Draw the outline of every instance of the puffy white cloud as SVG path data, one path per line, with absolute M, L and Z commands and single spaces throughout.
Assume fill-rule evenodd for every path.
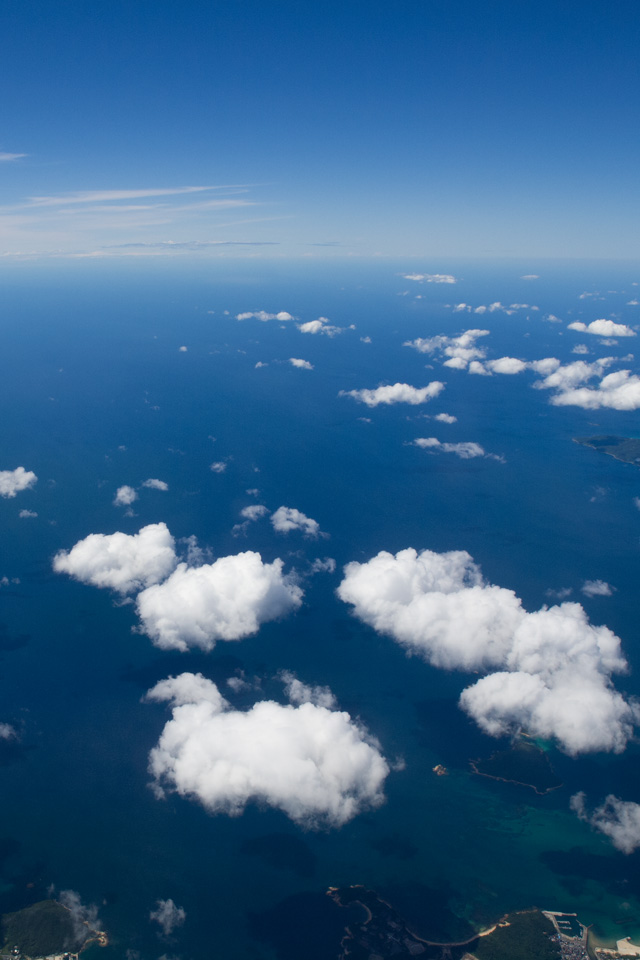
M 113 502 L 117 506 L 128 506 L 138 499 L 138 495 L 136 491 L 132 486 L 124 485 L 117 489 Z
M 492 361 L 488 361 L 486 365 L 493 373 L 511 375 L 520 373 L 527 368 L 527 363 L 519 359 L 511 357 L 503 357 Z
M 155 489 L 161 491 L 168 491 L 169 487 L 166 482 L 158 479 L 150 478 L 142 483 L 142 487 L 151 489 Z
M 425 403 L 437 396 L 444 388 L 444 383 L 437 381 L 433 381 L 423 388 L 417 388 L 405 383 L 396 383 L 392 385 L 379 386 L 375 389 L 364 389 L 348 391 L 340 391 L 339 396 L 350 396 L 370 407 L 374 407 L 383 404 L 406 403 L 414 405 Z
M 593 627 L 580 604 L 566 603 L 529 614 L 513 591 L 485 583 L 476 564 L 466 552 L 456 551 L 442 554 L 406 549 L 394 555 L 383 551 L 366 563 L 349 563 L 337 592 L 341 599 L 353 605 L 355 616 L 440 668 L 472 670 L 498 668 L 463 691 L 459 703 L 485 732 L 494 736 L 511 734 L 522 729 L 532 735 L 556 739 L 565 753 L 574 754 L 597 750 L 621 752 L 632 735 L 634 723 L 639 719 L 638 709 L 613 688 L 611 676 L 627 669 L 618 638 L 607 627 Z
M 413 273 L 411 274 L 402 274 L 401 276 L 405 279 L 417 282 L 453 284 L 457 282 L 457 278 L 453 275 L 439 274 L 427 274 Z
M 19 510 L 19 518 L 35 518 L 38 516 L 37 512 L 26 509 Z
M 280 311 L 276 313 L 269 313 L 261 309 L 260 311 L 239 313 L 235 316 L 237 320 L 241 321 L 254 318 L 264 322 L 271 320 L 285 321 L 289 321 L 294 319 L 292 315 L 286 311 Z
M 275 531 L 281 533 L 287 533 L 296 530 L 301 531 L 305 536 L 314 538 L 318 537 L 321 533 L 318 522 L 308 517 L 298 509 L 281 506 L 271 515 L 271 522 Z
M 224 461 L 213 462 L 210 466 L 210 470 L 215 473 L 220 474 L 224 472 L 227 468 L 227 463 Z
M 30 488 L 37 482 L 37 477 L 33 471 L 26 471 L 24 467 L 20 466 L 13 471 L 7 470 L 0 470 L 0 496 L 7 498 L 11 498 L 15 497 L 17 493 Z
M 576 344 L 572 349 L 571 353 L 578 355 L 585 355 L 589 354 L 589 349 L 586 344 Z
M 581 589 L 584 594 L 589 597 L 600 596 L 612 596 L 614 589 L 611 585 L 604 581 L 599 579 L 597 580 L 589 580 L 585 581 Z
M 473 442 L 443 443 L 435 437 L 428 438 L 417 438 L 413 441 L 414 445 L 424 449 L 431 449 L 454 454 L 463 459 L 468 459 L 486 456 L 484 448 L 477 443 Z
M 0 740 L 6 740 L 17 739 L 18 737 L 17 733 L 14 727 L 7 723 L 0 722 Z
M 130 535 L 119 532 L 110 535 L 92 534 L 80 541 L 69 551 L 61 551 L 54 557 L 53 568 L 55 572 L 67 574 L 80 581 L 102 588 L 108 588 L 124 594 L 147 587 L 163 579 L 171 573 L 177 562 L 174 540 L 164 522 L 143 527 L 138 534 Z
M 314 366 L 308 361 L 303 359 L 297 358 L 289 358 L 289 363 L 293 366 L 300 369 L 313 370 Z
M 327 317 L 321 317 L 316 320 L 297 325 L 299 331 L 306 334 L 322 334 L 331 337 L 343 332 L 344 328 L 339 327 L 331 324 Z
M 159 648 L 185 651 L 191 647 L 197 647 L 210 651 L 218 640 L 232 641 L 255 634 L 262 623 L 278 619 L 300 606 L 303 592 L 292 578 L 283 574 L 283 563 L 279 558 L 268 564 L 263 562 L 260 553 L 249 551 L 220 558 L 213 563 L 191 568 L 182 562 L 164 582 L 149 587 L 138 595 L 136 607 L 144 631 Z
M 240 815 L 251 800 L 282 810 L 292 821 L 307 827 L 328 826 L 339 827 L 365 809 L 378 806 L 384 801 L 383 786 L 390 769 L 376 741 L 346 713 L 309 701 L 285 705 L 270 701 L 260 701 L 247 711 L 232 710 L 217 693 L 216 685 L 200 676 L 192 702 L 184 702 L 181 678 L 171 678 L 149 692 L 150 699 L 172 699 L 172 684 L 181 684 L 177 702 L 156 746 L 150 753 L 150 770 L 160 796 L 165 788 L 199 801 L 212 814 Z
M 256 521 L 268 513 L 267 507 L 261 504 L 253 504 L 244 508 L 240 511 L 240 515 L 246 520 L 252 522 Z
M 441 413 L 434 416 L 435 421 L 443 422 L 448 424 L 452 424 L 458 421 L 455 416 L 445 413 Z
M 186 912 L 182 907 L 178 907 L 170 897 L 168 900 L 156 900 L 156 910 L 150 912 L 149 916 L 150 920 L 158 923 L 162 930 L 163 936 L 168 937 L 178 927 L 184 924 L 186 917 Z
M 185 345 L 179 347 L 179 352 L 187 352 L 188 350 L 187 346 L 183 346 Z
M 328 687 L 324 686 L 316 686 L 312 687 L 304 684 L 294 674 L 289 671 L 282 671 L 279 676 L 285 686 L 285 693 L 292 704 L 310 703 L 330 709 L 332 709 L 336 706 L 336 698 Z
M 336 568 L 336 563 L 335 559 L 328 557 L 324 558 L 316 558 L 311 565 L 311 572 L 314 573 L 321 572 L 334 573 Z
M 440 353 L 448 358 L 443 365 L 464 370 L 468 363 L 475 360 L 484 358 L 486 351 L 477 346 L 476 342 L 479 338 L 488 336 L 491 331 L 479 329 L 470 329 L 455 337 L 450 337 L 443 335 L 439 335 L 429 338 L 418 338 L 412 341 L 406 341 L 402 346 L 408 346 L 422 353 Z
M 637 335 L 630 327 L 624 324 L 620 324 L 608 319 L 601 318 L 590 322 L 588 325 L 583 322 L 574 322 L 568 325 L 568 329 L 579 332 L 608 337 L 633 337 Z
M 640 847 L 640 804 L 634 802 L 621 800 L 611 794 L 606 797 L 604 803 L 589 814 L 586 807 L 586 797 L 583 791 L 571 796 L 570 805 L 580 819 L 588 823 L 594 828 L 609 837 L 612 843 L 617 849 L 626 854 L 630 854 Z
M 602 408 L 607 408 L 619 410 L 634 410 L 640 408 L 640 377 L 631 374 L 630 370 L 626 369 L 611 373 L 604 377 L 597 386 L 569 388 L 552 397 L 550 402 L 554 405 L 572 405 L 592 410 Z

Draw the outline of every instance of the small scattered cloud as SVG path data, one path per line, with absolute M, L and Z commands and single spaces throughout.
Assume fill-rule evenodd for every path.
M 375 389 L 365 389 L 346 391 L 340 391 L 339 396 L 348 396 L 371 407 L 400 403 L 407 403 L 413 405 L 425 403 L 437 396 L 444 388 L 444 382 L 434 381 L 420 389 L 405 383 L 399 383 L 381 386 Z
M 589 814 L 586 805 L 586 796 L 584 792 L 579 792 L 572 796 L 570 800 L 571 809 L 577 814 L 580 819 L 586 822 L 593 828 L 609 837 L 614 847 L 623 853 L 628 855 L 634 852 L 640 845 L 640 804 L 629 801 L 624 801 L 611 794 L 606 797 L 603 804 L 596 808 Z
M 318 522 L 308 517 L 296 508 L 281 506 L 271 515 L 271 522 L 275 531 L 279 533 L 288 533 L 296 530 L 301 532 L 307 537 L 316 539 L 321 533 Z
M 179 347 L 179 352 L 187 352 L 188 350 L 187 346 L 184 345 Z
M 266 367 L 270 364 L 266 362 L 259 361 L 254 365 L 255 369 L 258 369 Z
M 290 702 L 297 705 L 304 703 L 311 703 L 331 710 L 337 706 L 336 698 L 327 686 L 316 686 L 312 687 L 304 684 L 291 671 L 283 671 L 278 675 L 285 687 L 285 692 Z
M 384 801 L 383 784 L 391 769 L 381 752 L 379 743 L 346 713 L 312 701 L 332 696 L 325 690 L 319 695 L 292 677 L 290 690 L 298 703 L 284 705 L 268 700 L 259 701 L 246 711 L 234 710 L 221 696 L 215 684 L 201 675 L 183 674 L 158 683 L 147 695 L 147 700 L 168 701 L 172 704 L 172 719 L 168 721 L 156 747 L 151 751 L 149 767 L 158 797 L 168 790 L 199 801 L 210 814 L 240 815 L 251 801 L 283 811 L 294 822 L 306 828 L 340 827 L 362 811 L 377 807 Z
M 291 321 L 295 319 L 288 311 L 279 311 L 275 313 L 270 313 L 263 310 L 240 313 L 236 315 L 236 320 L 241 321 L 252 319 L 257 319 L 263 322 L 266 322 L 270 320 L 285 321 Z
M 297 324 L 297 328 L 301 333 L 310 334 L 320 334 L 328 336 L 332 338 L 338 334 L 344 332 L 344 328 L 332 325 L 327 317 L 320 317 L 317 319 L 301 324 Z
M 25 509 L 21 509 L 19 513 L 19 518 L 37 518 L 38 514 L 37 512 Z
M 16 497 L 17 493 L 32 488 L 37 481 L 37 477 L 35 473 L 31 471 L 26 471 L 24 467 L 20 466 L 13 470 L 0 470 L 0 496 L 6 498 L 11 498 Z
M 412 443 L 419 448 L 448 453 L 452 453 L 463 459 L 469 459 L 488 456 L 482 446 L 475 442 L 460 442 L 456 443 L 442 442 L 438 438 L 431 437 L 429 438 L 416 438 Z
M 98 908 L 94 905 L 84 905 L 79 894 L 72 890 L 64 890 L 59 893 L 57 899 L 68 911 L 73 924 L 75 943 L 76 948 L 83 944 L 97 928 L 99 923 L 98 916 Z
M 0 152 L 0 162 L 12 162 L 21 159 L 25 158 L 29 155 L 25 153 L 16 153 Z
M 268 511 L 267 507 L 261 504 L 252 504 L 239 511 L 242 518 L 251 522 L 255 521 L 266 515 Z
M 210 470 L 215 473 L 220 474 L 224 472 L 227 468 L 227 462 L 223 461 L 218 461 L 210 464 Z
M 445 423 L 450 424 L 457 422 L 457 417 L 443 412 L 434 416 L 433 419 L 437 421 Z
M 128 485 L 123 485 L 117 489 L 113 502 L 114 506 L 129 506 L 138 499 L 138 494 L 134 488 Z
M 324 558 L 317 558 L 312 562 L 310 567 L 311 573 L 319 573 L 321 572 L 334 573 L 336 569 L 336 563 L 335 559 L 328 557 Z
M 142 483 L 142 487 L 156 490 L 165 492 L 169 490 L 168 484 L 164 481 L 155 478 L 151 478 L 146 480 Z
M 372 340 L 370 336 L 363 336 L 365 337 L 360 337 L 360 341 L 367 344 L 371 344 Z
M 289 363 L 293 366 L 300 369 L 313 370 L 314 366 L 308 361 L 303 359 L 297 358 L 289 358 Z
M 186 912 L 183 908 L 176 905 L 173 899 L 169 898 L 168 900 L 156 900 L 156 909 L 150 912 L 149 917 L 151 921 L 158 923 L 165 937 L 169 937 L 176 928 L 184 924 L 186 917 Z
M 455 276 L 448 274 L 435 274 L 413 273 L 400 275 L 405 279 L 420 283 L 453 284 L 457 282 L 457 278 Z
M 481 329 L 470 329 L 455 337 L 440 335 L 428 338 L 418 338 L 412 341 L 407 341 L 402 344 L 414 349 L 421 353 L 431 354 L 438 353 L 449 359 L 444 361 L 444 365 L 454 369 L 465 369 L 470 361 L 484 358 L 487 352 L 475 344 L 478 339 L 489 335 L 490 331 Z
M 635 337 L 636 333 L 628 326 L 624 324 L 620 324 L 608 319 L 597 319 L 587 324 L 577 321 L 568 325 L 568 329 L 573 331 L 607 337 Z
M 615 588 L 606 582 L 598 579 L 599 580 L 588 580 L 584 582 L 581 588 L 582 593 L 589 597 L 602 596 L 612 596 Z
M 160 581 L 172 572 L 177 562 L 174 540 L 164 522 L 143 527 L 136 535 L 130 535 L 119 532 L 110 535 L 92 534 L 80 541 L 69 551 L 61 551 L 53 558 L 53 568 L 56 573 L 65 573 L 75 579 L 97 587 L 110 589 L 125 594 L 142 589 Z
M 529 274 L 527 275 L 523 275 L 520 279 L 527 280 L 536 280 L 540 278 L 539 275 L 533 274 Z
M 589 349 L 586 344 L 576 344 L 572 349 L 571 353 L 578 355 L 586 355 L 590 353 Z
M 0 723 L 0 740 L 4 740 L 6 741 L 18 739 L 18 735 L 14 727 L 7 723 Z

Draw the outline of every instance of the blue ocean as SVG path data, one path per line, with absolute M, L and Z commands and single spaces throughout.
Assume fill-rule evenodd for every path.
M 639 468 L 573 442 L 576 436 L 640 437 L 638 413 L 630 410 L 554 405 L 531 369 L 512 376 L 471 374 L 403 344 L 483 327 L 486 358 L 559 359 L 563 364 L 612 356 L 636 372 L 633 336 L 610 343 L 567 327 L 605 317 L 637 325 L 638 268 L 626 263 L 319 261 L 172 259 L 162 257 L 3 264 L 0 471 L 23 466 L 39 477 L 34 487 L 0 501 L 0 719 L 18 733 L 0 744 L 0 914 L 69 888 L 96 907 L 111 945 L 92 949 L 104 959 L 223 958 L 227 960 L 326 960 L 336 957 L 348 914 L 325 897 L 327 887 L 365 884 L 394 905 L 419 935 L 433 941 L 463 940 L 511 910 L 529 907 L 575 912 L 605 940 L 640 936 L 640 853 L 623 854 L 569 808 L 570 796 L 583 790 L 592 805 L 611 795 L 640 803 L 637 743 L 618 754 L 566 755 L 551 742 L 543 745 L 562 787 L 546 793 L 476 775 L 469 762 L 510 746 L 483 733 L 457 705 L 461 691 L 478 676 L 435 668 L 357 619 L 336 594 L 345 564 L 408 548 L 469 551 L 488 582 L 513 590 L 531 612 L 570 590 L 592 621 L 619 635 L 630 669 L 615 685 L 630 696 L 640 695 L 637 596 L 640 551 Z M 386 802 L 336 829 L 306 830 L 264 803 L 249 803 L 241 816 L 211 815 L 196 801 L 170 793 L 160 800 L 150 788 L 149 757 L 169 716 L 166 706 L 141 699 L 159 680 L 187 671 L 200 672 L 223 688 L 229 677 L 257 678 L 260 686 L 238 692 L 233 705 L 245 710 L 258 698 L 284 702 L 279 671 L 290 670 L 305 683 L 330 687 L 339 705 L 376 737 L 393 768 L 385 783 Z M 138 631 L 134 605 L 52 570 L 52 558 L 92 533 L 131 533 L 162 520 L 178 541 L 194 536 L 211 558 L 252 550 L 298 571 L 305 598 L 299 610 L 239 641 L 219 642 L 210 653 L 160 650 Z M 293 506 L 317 521 L 325 537 L 277 534 L 266 518 L 237 530 L 243 508 Z M 345 393 L 399 382 L 421 387 L 437 379 L 446 385 L 429 403 L 367 406 Z M 158 900 L 170 898 L 184 909 L 187 919 L 166 938 L 149 918 Z M 435 437 L 443 444 L 477 443 L 488 455 L 465 459 L 445 449 L 416 447 L 415 437 Z M 300 332 L 299 325 L 321 318 L 341 330 L 333 336 Z M 123 484 L 140 491 L 129 511 L 112 502 Z M 585 580 L 611 584 L 611 595 L 584 595 Z M 336 569 L 309 573 L 314 559 L 334 558 Z M 160 478 L 169 490 L 141 488 L 147 478 Z M 290 313 L 291 321 L 237 315 Z M 455 284 L 423 278 L 451 274 Z M 478 305 L 505 305 L 476 314 Z

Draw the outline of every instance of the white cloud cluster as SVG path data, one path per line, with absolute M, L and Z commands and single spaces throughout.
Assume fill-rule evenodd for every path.
M 576 321 L 568 325 L 568 329 L 584 333 L 607 337 L 633 337 L 637 335 L 630 327 L 624 324 L 617 323 L 611 320 L 602 318 L 590 322 L 588 325 L 583 322 Z
M 170 897 L 169 899 L 156 901 L 156 909 L 150 912 L 149 917 L 151 921 L 157 922 L 160 926 L 165 937 L 170 936 L 176 928 L 184 924 L 186 917 L 186 912 L 182 907 L 178 907 Z
M 317 538 L 321 532 L 318 522 L 308 517 L 298 509 L 281 506 L 271 515 L 271 522 L 275 531 L 281 533 L 287 533 L 296 530 L 301 531 L 306 537 Z
M 24 467 L 20 466 L 13 470 L 0 470 L 0 496 L 6 498 L 11 498 L 15 497 L 17 493 L 30 488 L 37 482 L 37 477 L 35 473 L 31 471 L 26 471 Z
M 227 468 L 227 463 L 224 461 L 217 461 L 210 464 L 210 470 L 215 473 L 220 474 L 224 472 Z
M 148 700 L 166 700 L 173 704 L 172 715 L 150 755 L 150 770 L 160 796 L 165 788 L 197 800 L 211 813 L 240 815 L 251 800 L 283 811 L 292 821 L 307 827 L 327 826 L 340 827 L 364 809 L 378 806 L 384 801 L 383 786 L 390 769 L 376 741 L 346 713 L 328 707 L 306 698 L 306 686 L 294 687 L 298 705 L 260 701 L 247 711 L 232 710 L 212 682 L 199 675 L 185 674 L 161 682 L 146 695 Z
M 166 492 L 169 488 L 168 484 L 164 481 L 154 478 L 150 478 L 142 483 L 142 487 Z
M 433 381 L 423 388 L 417 388 L 405 383 L 399 383 L 381 386 L 375 389 L 365 389 L 346 391 L 340 391 L 339 396 L 349 396 L 372 407 L 397 403 L 407 403 L 413 405 L 425 403 L 437 396 L 444 388 L 444 383 L 437 381 Z
M 421 283 L 427 283 L 452 284 L 457 282 L 457 278 L 455 276 L 446 274 L 427 274 L 414 273 L 410 274 L 402 274 L 401 276 L 405 279 Z
M 508 315 L 512 315 L 519 310 L 523 310 L 540 311 L 538 306 L 525 303 L 513 303 L 509 305 L 505 305 L 498 301 L 487 305 L 480 305 L 474 308 L 471 304 L 463 303 L 455 304 L 453 308 L 454 312 L 473 312 L 474 314 L 481 315 L 488 312 L 491 313 L 498 311 L 503 312 Z
M 310 703 L 330 709 L 335 708 L 337 704 L 335 696 L 328 687 L 316 686 L 312 687 L 305 684 L 289 671 L 281 671 L 280 678 L 284 684 L 286 695 L 292 704 Z
M 54 557 L 53 568 L 55 572 L 67 574 L 77 580 L 102 588 L 108 588 L 124 594 L 142 589 L 158 582 L 168 576 L 176 566 L 175 542 L 164 522 L 143 527 L 136 535 L 130 535 L 119 532 L 110 535 L 92 534 L 80 541 L 69 551 L 61 551 Z
M 482 446 L 475 442 L 461 442 L 455 443 L 443 442 L 433 437 L 427 438 L 417 438 L 413 441 L 414 445 L 424 449 L 436 450 L 447 453 L 452 453 L 463 459 L 468 459 L 488 456 Z
M 263 310 L 258 311 L 240 313 L 236 315 L 236 320 L 243 321 L 249 319 L 257 319 L 264 322 L 271 320 L 286 321 L 290 321 L 295 318 L 287 311 L 280 311 L 276 313 L 269 313 Z
M 586 797 L 583 791 L 571 796 L 570 805 L 580 819 L 588 823 L 595 829 L 608 836 L 614 846 L 623 853 L 630 854 L 640 847 L 640 804 L 634 802 L 620 800 L 614 795 L 608 795 L 602 805 L 594 809 L 593 813 L 589 814 L 586 807 Z
M 119 506 L 129 506 L 138 499 L 138 495 L 135 489 L 128 485 L 123 485 L 117 489 L 113 502 L 114 505 Z
M 602 596 L 613 596 L 614 588 L 609 584 L 602 580 L 598 579 L 596 580 L 589 580 L 585 581 L 581 589 L 584 594 L 589 597 Z
M 164 582 L 150 586 L 137 596 L 136 608 L 144 631 L 159 648 L 184 651 L 195 646 L 208 652 L 218 640 L 231 641 L 255 634 L 262 623 L 278 619 L 300 606 L 303 593 L 292 578 L 283 574 L 283 563 L 279 558 L 269 564 L 263 562 L 259 553 L 248 551 L 243 553 L 220 558 L 211 563 L 192 568 L 181 562 Z
M 261 504 L 252 504 L 242 509 L 240 512 L 241 517 L 246 520 L 253 522 L 259 519 L 268 513 L 267 507 Z
M 308 361 L 303 359 L 297 358 L 289 358 L 289 363 L 293 366 L 300 369 L 313 370 L 314 366 Z
M 17 733 L 14 727 L 8 723 L 0 722 L 0 740 L 3 740 L 7 741 L 13 739 L 17 739 Z
M 327 317 L 319 317 L 318 319 L 297 325 L 299 331 L 306 334 L 323 334 L 331 338 L 343 332 L 345 328 L 339 327 L 331 324 Z
M 457 422 L 457 417 L 446 413 L 440 413 L 433 417 L 436 421 L 443 422 L 448 424 L 452 424 Z
M 618 752 L 624 750 L 639 716 L 638 709 L 613 688 L 611 674 L 625 672 L 626 663 L 620 649 L 620 641 L 607 627 L 592 627 L 581 604 L 566 603 L 529 614 L 513 591 L 484 582 L 480 570 L 466 551 L 443 553 L 406 549 L 394 555 L 383 551 L 366 563 L 350 562 L 338 590 L 339 598 L 353 605 L 355 615 L 381 633 L 388 634 L 412 653 L 418 654 L 435 666 L 448 669 L 495 670 L 464 690 L 459 703 L 485 732 L 494 736 L 511 734 L 522 729 L 532 735 L 556 739 L 563 750 L 570 754 L 601 750 Z
M 604 376 L 597 385 L 592 387 L 582 386 L 563 389 L 556 395 L 552 397 L 550 402 L 554 405 L 577 406 L 590 410 L 605 408 L 620 410 L 634 410 L 640 408 L 640 377 L 632 373 L 627 369 L 623 369 Z M 548 385 L 543 381 L 541 387 Z M 591 373 L 589 377 L 596 375 Z
M 489 335 L 490 331 L 479 329 L 471 329 L 465 331 L 457 337 L 450 337 L 443 335 L 439 335 L 429 338 L 418 338 L 412 341 L 406 341 L 402 346 L 408 346 L 422 353 L 440 353 L 448 358 L 443 365 L 456 369 L 465 369 L 470 361 L 483 358 L 486 352 L 475 343 L 478 339 Z

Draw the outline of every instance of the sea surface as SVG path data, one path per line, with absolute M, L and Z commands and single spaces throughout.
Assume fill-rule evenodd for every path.
M 640 471 L 571 441 L 576 435 L 640 436 L 638 413 L 553 406 L 531 372 L 511 376 L 473 376 L 402 345 L 407 340 L 485 327 L 487 357 L 585 359 L 634 353 L 633 337 L 611 344 L 567 330 L 568 322 L 614 316 L 632 325 L 640 321 L 637 265 L 621 263 L 391 262 L 180 261 L 154 260 L 28 262 L 1 266 L 0 470 L 22 466 L 38 475 L 36 487 L 0 504 L 0 638 L 0 721 L 14 725 L 21 740 L 0 742 L 0 912 L 16 909 L 57 890 L 71 889 L 95 905 L 112 944 L 98 952 L 103 960 L 170 957 L 236 960 L 330 960 L 349 916 L 325 896 L 326 887 L 363 883 L 386 898 L 429 940 L 461 940 L 508 911 L 528 906 L 573 912 L 605 938 L 640 937 L 640 854 L 624 855 L 570 811 L 569 796 L 583 789 L 592 805 L 610 794 L 640 803 L 637 745 L 618 756 L 598 754 L 572 760 L 550 745 L 549 757 L 564 786 L 548 794 L 474 775 L 468 762 L 509 745 L 482 734 L 456 704 L 473 676 L 437 670 L 359 622 L 335 595 L 345 563 L 408 547 L 469 551 L 489 581 L 514 590 L 530 611 L 552 601 L 547 592 L 571 588 L 595 624 L 606 624 L 621 638 L 631 671 L 616 684 L 631 695 L 640 695 L 637 589 L 640 557 Z M 260 678 L 263 693 L 243 692 L 233 702 L 242 708 L 265 696 L 285 702 L 276 674 L 285 668 L 307 683 L 329 685 L 340 705 L 379 739 L 386 758 L 405 761 L 386 779 L 386 804 L 336 830 L 305 831 L 280 812 L 251 803 L 239 817 L 211 816 L 195 802 L 172 795 L 159 801 L 149 787 L 148 756 L 169 716 L 164 705 L 140 702 L 154 682 L 185 670 L 200 671 L 221 685 L 237 673 Z M 219 643 L 210 654 L 163 652 L 135 631 L 135 610 L 106 592 L 52 573 L 52 556 L 91 533 L 131 532 L 163 520 L 177 539 L 193 536 L 216 557 L 251 549 L 304 573 L 305 600 L 300 611 L 239 642 Z M 232 534 L 242 508 L 254 502 L 295 507 L 318 521 L 327 538 L 279 537 L 266 519 Z M 434 379 L 445 381 L 445 390 L 428 404 L 366 407 L 339 392 L 399 381 L 420 387 Z M 235 320 L 237 313 L 288 311 L 301 323 L 323 316 L 345 331 L 333 337 L 300 333 L 294 321 Z M 465 459 L 409 445 L 418 436 L 479 443 L 497 458 Z M 149 917 L 158 900 L 170 898 L 187 912 L 185 924 L 163 939 Z M 118 486 L 161 478 L 170 490 L 142 489 L 130 515 L 112 502 Z M 612 597 L 583 597 L 580 584 L 598 578 L 616 587 Z M 451 306 L 499 303 L 539 307 L 474 314 Z M 307 576 L 308 560 L 334 557 L 337 571 Z M 454 274 L 456 284 L 406 280 L 415 273 Z M 423 418 L 442 411 L 458 418 L 451 425 Z M 314 369 L 293 368 L 290 357 L 306 359 Z M 571 353 L 576 343 L 588 343 L 589 356 Z M 445 765 L 449 776 L 434 776 L 435 764 Z

